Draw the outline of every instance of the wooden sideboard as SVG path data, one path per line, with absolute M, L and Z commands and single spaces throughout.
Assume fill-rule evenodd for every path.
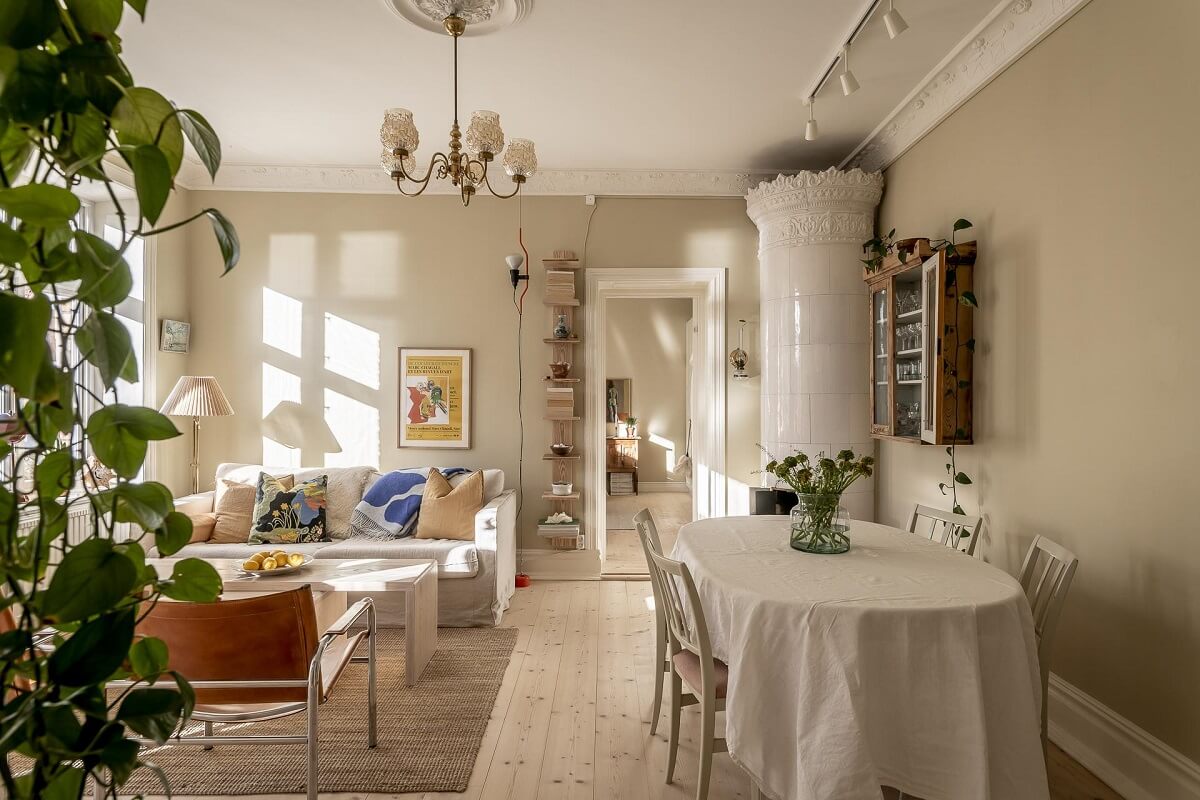
M 633 494 L 638 495 L 638 445 L 641 437 L 607 437 L 606 464 L 606 490 L 608 494 L 612 495 L 612 475 L 617 474 L 631 474 L 632 480 Z

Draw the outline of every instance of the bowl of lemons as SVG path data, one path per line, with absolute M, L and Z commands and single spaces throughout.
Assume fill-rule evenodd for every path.
M 291 553 L 281 550 L 270 551 L 264 550 L 255 554 L 243 562 L 240 567 L 242 572 L 254 575 L 278 575 L 297 571 L 313 561 L 313 556 L 295 552 Z

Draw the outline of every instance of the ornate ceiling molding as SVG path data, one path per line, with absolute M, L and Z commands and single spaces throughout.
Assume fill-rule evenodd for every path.
M 567 170 L 541 169 L 530 178 L 522 192 L 528 195 L 577 196 L 590 194 L 610 196 L 742 197 L 765 178 L 776 176 L 777 172 L 664 170 Z M 185 188 L 193 190 L 224 190 L 398 194 L 394 182 L 379 167 L 291 166 L 222 164 L 215 183 L 210 181 L 202 165 L 187 158 L 181 168 L 179 182 Z M 457 194 L 458 189 L 431 184 L 426 194 Z M 501 176 L 499 185 L 508 186 L 507 179 Z
M 883 179 L 881 172 L 867 172 L 856 168 L 845 171 L 832 167 L 823 171 L 781 175 L 771 181 L 763 182 L 746 194 L 747 212 L 760 231 L 760 252 L 781 245 L 839 242 L 861 242 L 871 237 L 874 225 L 874 211 L 882 195 Z
M 424 30 L 437 34 L 446 35 L 442 22 L 449 14 L 456 14 L 467 21 L 465 36 L 477 36 L 486 35 L 522 21 L 532 10 L 533 0 L 386 0 L 386 4 L 404 20 Z
M 1091 0 L 1003 0 L 918 86 L 842 163 L 842 167 L 859 167 L 865 170 L 880 170 L 887 167 L 999 74 Z

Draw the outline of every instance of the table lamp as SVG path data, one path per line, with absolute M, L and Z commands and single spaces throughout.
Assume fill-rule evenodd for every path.
M 199 473 L 198 442 L 200 426 L 199 421 L 200 416 L 226 416 L 233 415 L 234 411 L 215 378 L 210 376 L 181 376 L 161 408 L 160 413 L 167 415 L 192 417 L 192 493 L 199 492 Z

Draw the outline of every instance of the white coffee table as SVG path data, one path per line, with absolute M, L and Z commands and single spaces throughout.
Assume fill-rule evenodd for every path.
M 204 559 L 220 573 L 224 586 L 223 596 L 236 593 L 257 594 L 290 590 L 309 585 L 315 593 L 326 593 L 321 606 L 339 602 L 344 612 L 346 592 L 370 593 L 401 592 L 405 593 L 406 683 L 412 687 L 417 681 L 437 649 L 437 561 L 421 559 L 331 559 L 316 559 L 300 570 L 277 576 L 250 576 L 239 571 L 241 559 Z M 170 575 L 175 559 L 150 559 L 146 561 L 162 576 Z

